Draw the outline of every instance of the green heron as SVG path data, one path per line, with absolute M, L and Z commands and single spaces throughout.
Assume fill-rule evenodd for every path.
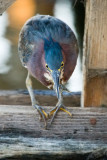
M 72 74 L 76 65 L 77 58 L 78 54 L 78 48 L 77 41 L 73 32 L 69 26 L 62 21 L 54 17 L 47 15 L 38 15 L 29 19 L 25 24 L 22 29 L 20 33 L 19 44 L 19 55 L 22 63 L 24 67 L 28 69 L 28 74 L 26 80 L 26 85 L 30 95 L 32 104 L 37 110 L 39 113 L 41 118 L 43 118 L 46 126 L 46 121 L 48 117 L 48 116 L 53 115 L 51 122 L 51 124 L 58 110 L 62 110 L 72 116 L 70 112 L 66 110 L 65 106 L 63 105 L 63 101 L 62 94 L 64 86 L 63 86 L 68 80 Z M 58 100 L 58 102 L 53 110 L 51 110 L 49 114 L 47 114 L 43 107 L 38 105 L 33 92 L 32 86 L 31 75 L 35 78 L 50 89 L 54 89 L 56 93 Z

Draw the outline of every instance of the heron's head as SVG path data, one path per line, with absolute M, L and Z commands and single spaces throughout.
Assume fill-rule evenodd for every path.
M 50 39 L 49 37 L 49 40 L 45 39 L 44 42 L 45 40 L 44 45 L 45 57 L 46 67 L 47 69 L 50 73 L 52 77 L 54 84 L 54 88 L 57 94 L 58 99 L 59 97 L 59 87 L 60 75 L 64 66 L 62 51 L 62 49 L 58 42 L 54 42 L 51 37 Z

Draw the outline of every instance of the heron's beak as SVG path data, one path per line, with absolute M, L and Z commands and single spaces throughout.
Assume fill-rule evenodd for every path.
M 54 83 L 54 89 L 56 92 L 58 100 L 59 98 L 59 80 L 60 72 L 58 70 L 54 70 L 53 72 L 52 70 L 52 76 Z

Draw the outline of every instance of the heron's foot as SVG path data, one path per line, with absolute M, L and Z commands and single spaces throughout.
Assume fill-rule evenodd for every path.
M 71 117 L 72 117 L 72 115 L 66 108 L 63 104 L 61 104 L 55 107 L 55 108 L 50 111 L 49 116 L 49 118 L 52 114 L 53 116 L 51 120 L 51 124 L 50 122 L 51 125 L 58 111 L 61 110 L 65 112 Z
M 45 124 L 45 129 L 47 127 L 47 123 L 46 120 L 48 119 L 48 115 L 44 109 L 44 108 L 36 104 L 37 105 L 33 105 L 34 108 L 36 108 L 40 116 L 40 120 L 43 119 Z

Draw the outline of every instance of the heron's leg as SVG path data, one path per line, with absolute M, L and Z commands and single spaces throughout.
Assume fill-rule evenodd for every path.
M 72 116 L 72 115 L 66 108 L 63 104 L 63 100 L 62 93 L 60 90 L 60 95 L 58 101 L 58 102 L 55 108 L 50 111 L 49 116 L 53 115 L 52 119 L 51 120 L 51 124 L 53 122 L 54 118 L 59 110 L 61 110 L 67 113 L 67 115 L 68 113 L 71 118 Z
M 26 80 L 26 86 L 28 90 L 31 100 L 32 104 L 33 107 L 36 108 L 40 116 L 40 117 L 44 119 L 45 125 L 46 127 L 46 120 L 48 117 L 48 115 L 42 107 L 38 105 L 38 102 L 36 101 L 32 87 L 32 83 L 31 78 L 29 72 L 28 73 Z

